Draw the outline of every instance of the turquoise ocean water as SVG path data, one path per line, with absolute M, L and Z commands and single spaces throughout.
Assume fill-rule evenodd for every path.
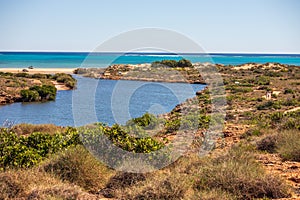
M 183 57 L 194 62 L 212 62 L 227 65 L 237 65 L 252 62 L 259 63 L 274 62 L 295 65 L 300 65 L 300 54 L 220 54 L 216 53 L 212 54 L 184 54 L 180 56 L 174 54 L 158 53 L 75 53 L 61 52 L 57 53 L 53 52 L 49 53 L 45 52 L 0 52 L 0 68 L 13 68 L 17 67 L 24 68 L 30 66 L 41 68 L 66 68 L 89 67 L 106 67 L 110 64 L 131 64 L 150 63 L 154 61 L 168 59 L 173 59 L 178 60 Z

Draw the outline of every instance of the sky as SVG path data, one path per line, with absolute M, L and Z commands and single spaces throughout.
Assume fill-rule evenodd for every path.
M 186 0 L 182 1 L 176 0 L 153 0 L 149 1 L 143 0 L 63 0 L 0 0 L 0 51 L 92 51 L 100 44 L 122 33 L 136 29 L 153 27 L 175 31 L 193 40 L 207 52 L 248 53 L 300 53 L 300 0 Z M 123 50 L 121 46 L 116 47 L 115 51 Z

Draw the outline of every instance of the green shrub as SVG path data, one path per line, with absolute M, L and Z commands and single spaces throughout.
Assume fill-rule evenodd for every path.
M 83 142 L 85 145 L 93 147 L 99 147 L 104 150 L 107 146 L 107 155 L 109 155 L 109 148 L 108 144 L 103 141 L 103 136 L 104 136 L 117 146 L 124 150 L 136 153 L 148 153 L 153 152 L 160 149 L 164 147 L 163 143 L 159 142 L 152 138 L 148 136 L 147 137 L 137 138 L 130 135 L 124 128 L 117 124 L 116 124 L 111 127 L 107 127 L 100 123 L 98 123 L 93 126 L 82 127 L 78 130 L 81 134 Z M 97 151 L 97 149 L 94 150 Z
M 284 101 L 282 103 L 283 106 L 296 106 L 300 103 L 295 99 L 293 99 L 289 98 Z
M 272 108 L 275 109 L 280 109 L 281 107 L 281 103 L 278 101 L 268 101 L 266 102 L 265 102 L 257 106 L 258 111 L 259 110 L 263 110 L 272 109 Z
M 40 99 L 39 93 L 37 91 L 33 90 L 21 90 L 20 92 L 22 101 L 24 102 L 28 102 L 37 101 Z
M 284 90 L 284 94 L 294 94 L 295 92 L 293 89 L 287 88 Z
M 75 129 L 69 128 L 63 133 L 59 133 L 51 135 L 46 133 L 33 133 L 28 136 L 19 136 L 13 132 L 9 132 L 2 130 L 0 133 L 0 171 L 8 168 L 27 168 L 33 166 L 37 164 L 42 160 L 49 155 L 67 147 L 76 145 L 81 143 L 79 139 L 79 134 Z
M 42 74 L 39 73 L 31 75 L 31 78 L 42 79 L 47 79 L 48 77 L 48 75 L 46 74 Z
M 29 90 L 22 90 L 20 91 L 21 97 L 21 101 L 26 102 L 36 101 L 43 100 L 55 100 L 56 94 L 57 89 L 52 85 L 47 85 L 37 86 L 30 87 Z
M 30 74 L 23 72 L 18 73 L 14 74 L 15 77 L 28 77 L 29 75 Z
M 59 73 L 55 74 L 52 78 L 53 79 L 57 81 L 57 82 L 64 83 L 67 87 L 72 88 L 74 88 L 76 85 L 77 80 L 72 77 L 72 75 L 63 73 Z
M 192 64 L 189 60 L 183 59 L 179 60 L 177 63 L 177 67 L 186 68 L 184 67 L 189 67 L 190 68 L 194 66 Z
M 13 76 L 14 74 L 10 72 L 0 72 L 0 76 Z
M 240 138 L 245 138 L 253 136 L 258 136 L 262 135 L 262 133 L 260 129 L 256 128 L 252 128 L 248 129 L 245 133 L 240 136 Z
M 158 150 L 163 147 L 163 144 L 157 141 L 150 137 L 138 138 L 133 137 L 131 136 L 123 130 L 118 124 L 114 125 L 110 128 L 105 129 L 105 135 L 107 135 L 109 139 L 120 147 L 125 150 L 130 151 L 137 153 L 147 153 Z
M 232 93 L 246 93 L 251 92 L 254 90 L 252 88 L 248 87 L 231 87 L 230 89 Z
M 256 84 L 261 85 L 270 85 L 270 78 L 265 76 L 258 76 L 256 79 Z
M 192 63 L 188 60 L 184 59 L 182 59 L 177 62 L 176 60 L 168 60 L 156 61 L 152 63 L 151 67 L 162 67 L 179 68 L 184 68 L 189 67 L 189 68 L 193 67 Z
M 55 100 L 57 88 L 56 90 L 55 86 L 51 85 L 43 85 L 41 86 L 34 86 L 29 89 L 29 90 L 36 91 L 38 92 L 40 97 L 41 97 L 42 100 Z
M 126 123 L 126 126 L 139 125 L 137 126 L 144 127 L 146 129 L 153 129 L 159 124 L 159 120 L 157 119 L 155 115 L 149 113 L 145 113 L 142 117 L 134 118 L 130 120 Z

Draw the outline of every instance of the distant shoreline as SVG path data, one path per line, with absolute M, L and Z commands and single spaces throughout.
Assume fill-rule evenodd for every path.
M 34 74 L 38 73 L 43 74 L 51 74 L 60 73 L 73 74 L 73 71 L 77 68 L 36 68 L 32 69 L 24 68 L 0 68 L 0 71 L 3 72 L 20 73 L 24 72 L 23 69 L 29 70 L 25 73 Z
M 29 54 L 33 53 L 36 54 L 57 54 L 55 53 L 64 54 L 83 54 L 87 55 L 91 54 L 101 54 L 122 55 L 130 54 L 135 55 L 167 55 L 165 56 L 172 55 L 179 55 L 177 56 L 184 55 L 207 55 L 216 56 L 220 55 L 227 56 L 240 56 L 238 55 L 245 56 L 252 56 L 250 55 L 259 56 L 294 56 L 298 57 L 300 56 L 300 52 L 287 52 L 283 53 L 275 52 L 177 52 L 173 53 L 169 52 L 120 52 L 116 51 L 108 52 L 99 52 L 79 51 L 28 51 L 24 51 L 20 50 L 12 51 L 8 51 L 0 50 L 0 54 L 16 54 L 14 53 Z

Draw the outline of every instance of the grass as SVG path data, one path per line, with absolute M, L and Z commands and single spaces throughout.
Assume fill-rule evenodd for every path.
M 242 199 L 265 198 L 281 198 L 290 196 L 289 189 L 281 179 L 275 175 L 266 173 L 260 164 L 256 162 L 253 153 L 253 147 L 245 146 L 236 146 L 225 155 L 214 158 L 200 158 L 196 155 L 184 156 L 171 165 L 157 172 L 145 175 L 142 180 L 131 182 L 125 186 L 113 188 L 109 187 L 103 188 L 105 192 L 107 188 L 111 189 L 106 197 L 111 197 L 119 199 L 130 199 L 134 200 L 141 199 L 226 199 Z M 126 176 L 118 176 L 123 177 L 126 181 Z
M 300 131 L 298 130 L 287 130 L 289 131 L 284 131 L 280 133 L 277 141 L 276 148 L 277 151 L 284 160 L 287 160 L 300 162 Z
M 96 160 L 83 146 L 79 145 L 79 146 L 69 149 L 51 158 L 43 163 L 41 167 L 45 172 L 52 174 L 60 179 L 60 180 L 69 182 L 70 183 L 75 184 L 79 186 L 87 191 L 94 193 L 105 185 L 108 180 L 113 173 L 113 171 L 108 169 L 108 168 Z
M 79 187 L 71 184 L 62 182 L 51 175 L 41 171 L 36 168 L 35 169 L 21 170 L 14 170 L 0 173 L 0 199 L 77 199 L 80 197 L 86 197 L 87 200 L 88 198 L 93 196 L 84 191 Z
M 40 132 L 44 133 L 53 134 L 66 131 L 64 127 L 60 127 L 53 124 L 43 124 L 39 125 L 27 124 L 22 123 L 24 124 L 18 124 L 12 127 L 12 131 L 19 135 L 28 135 L 35 132 Z
M 269 135 L 267 135 L 257 142 L 257 149 L 271 153 L 278 153 L 281 157 L 283 160 L 294 161 L 300 162 L 300 130 L 299 130 L 291 129 L 293 130 L 288 130 L 278 131 L 273 134 Z
M 289 197 L 289 191 L 287 186 L 277 177 L 273 175 L 265 173 L 263 169 L 255 160 L 251 149 L 246 149 L 250 147 L 235 147 L 229 151 L 227 155 L 223 156 L 208 162 L 206 166 L 197 169 L 194 173 L 198 175 L 198 178 L 195 185 L 198 190 L 219 190 L 224 191 L 233 195 L 238 199 L 266 198 L 278 198 Z

